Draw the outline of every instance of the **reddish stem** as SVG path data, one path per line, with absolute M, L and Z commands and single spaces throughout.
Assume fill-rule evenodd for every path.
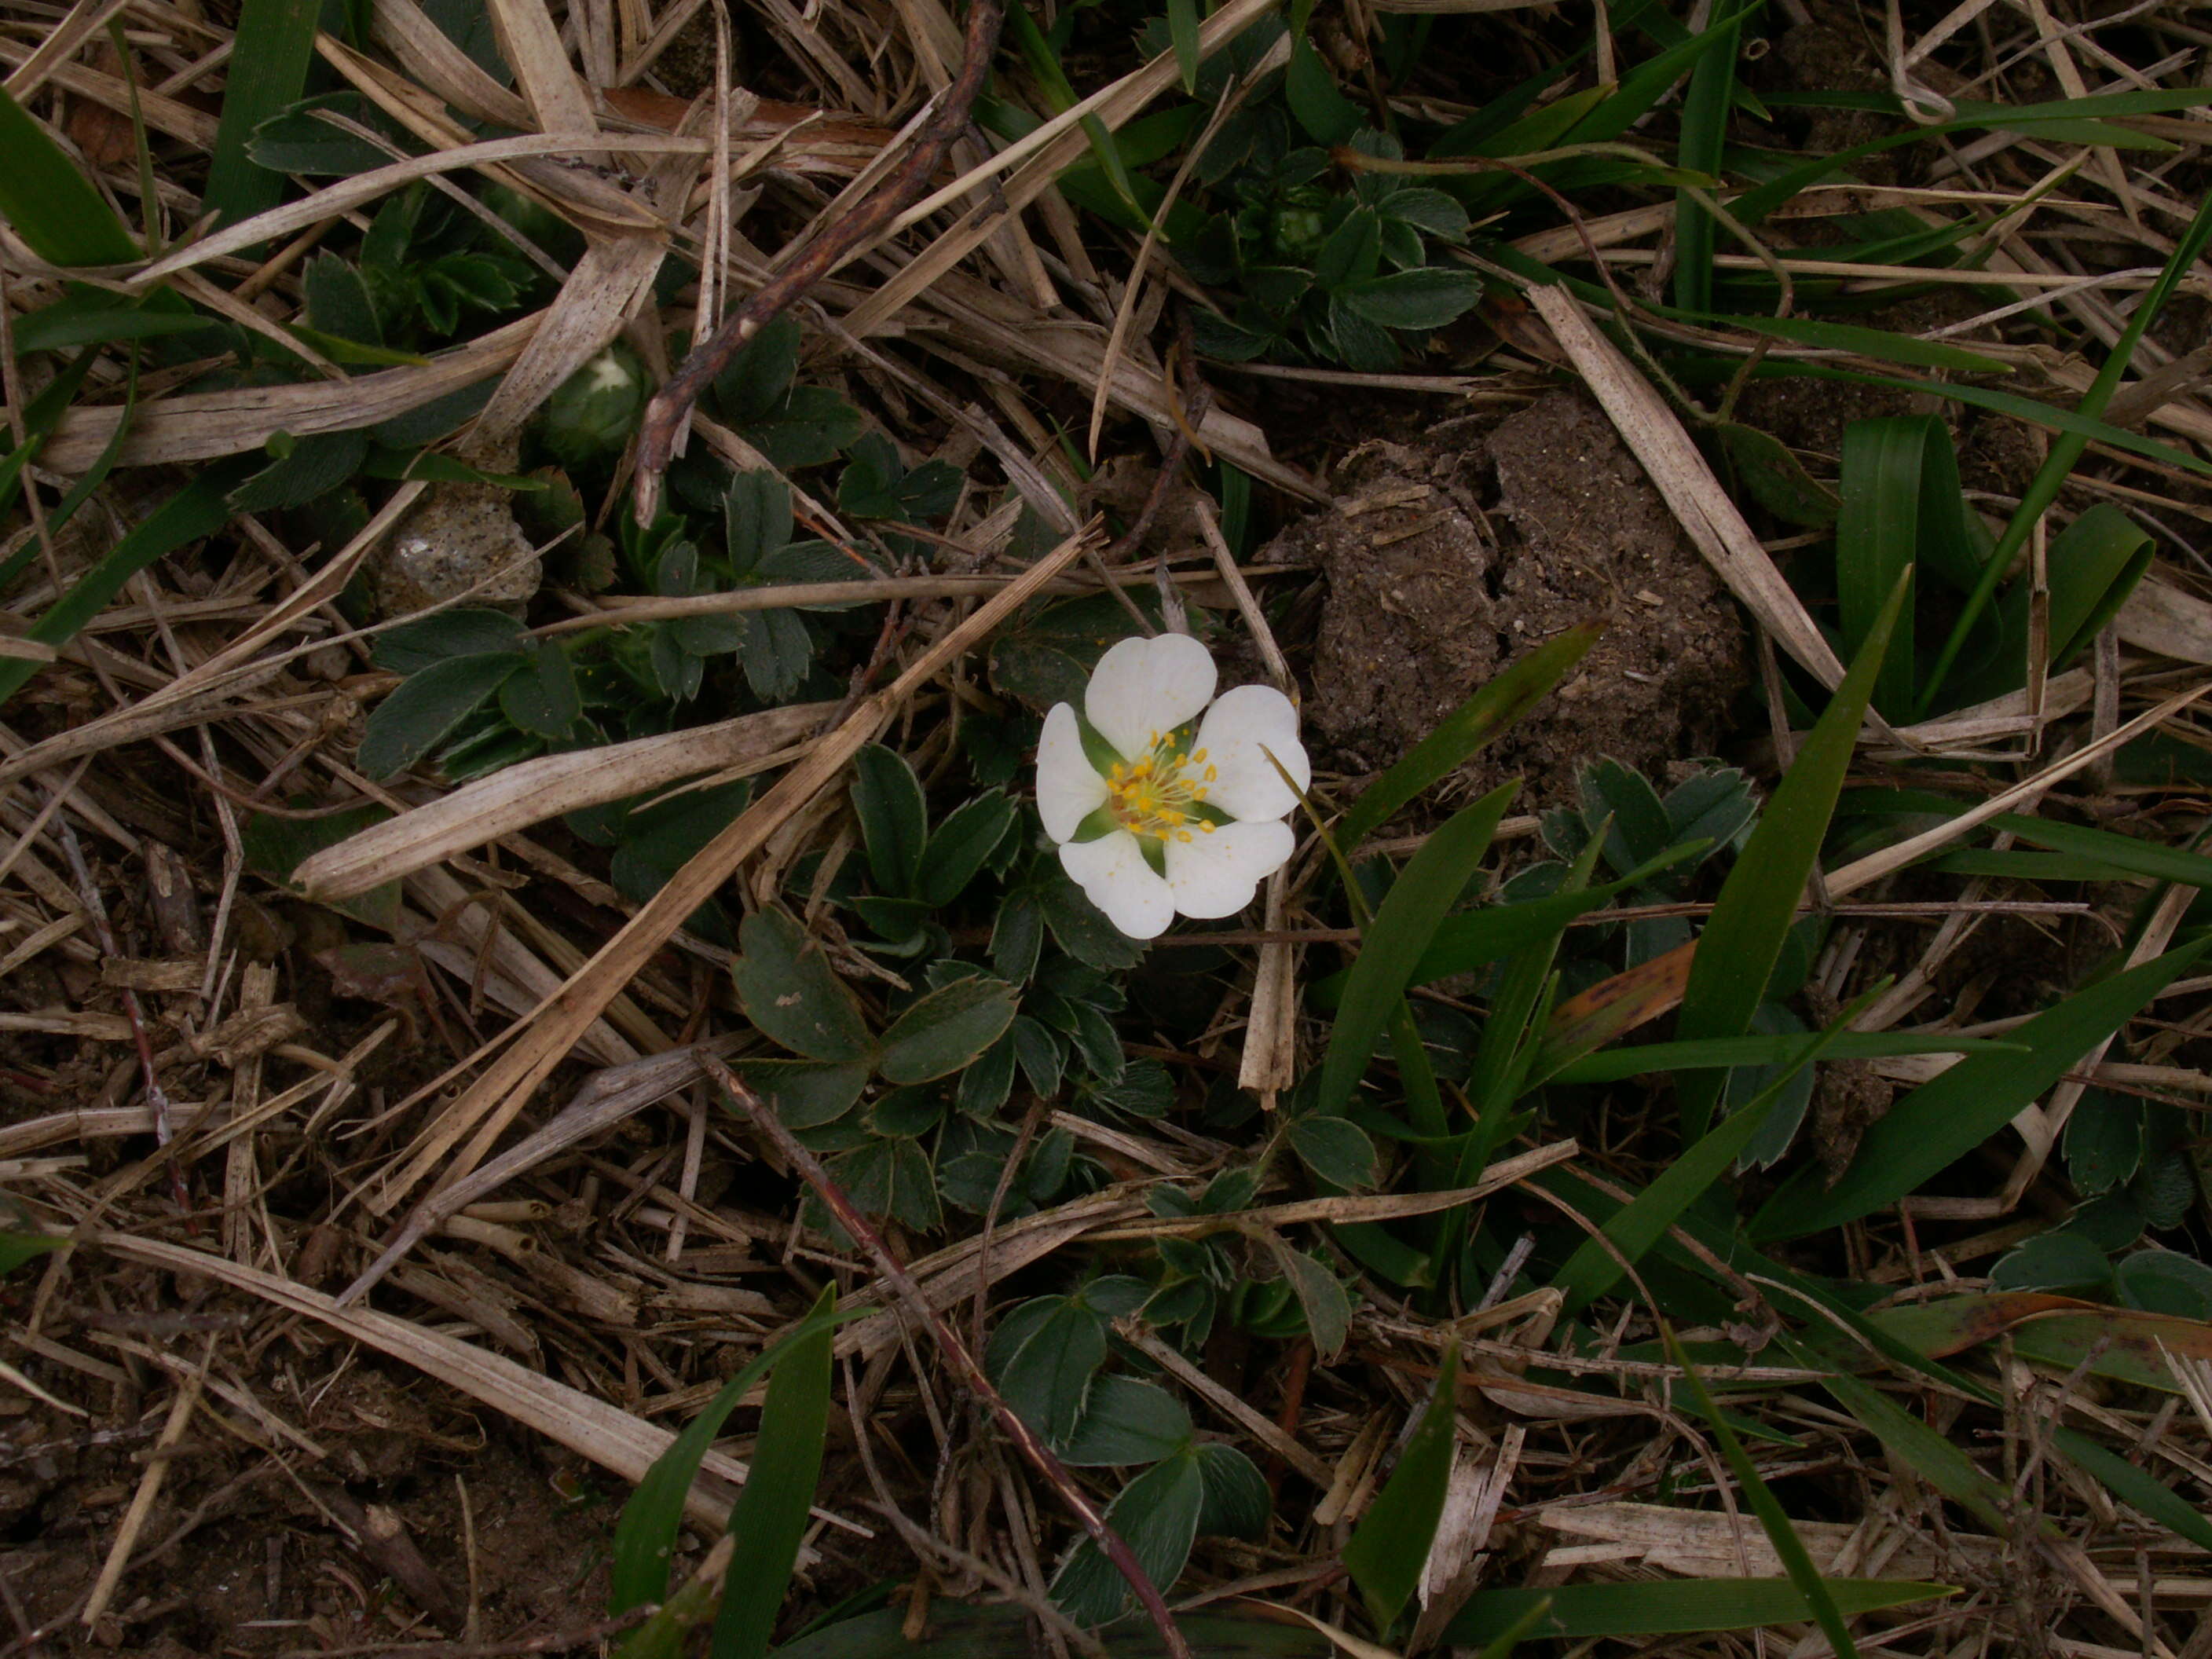
M 986 1403 L 1009 1437 L 1083 1526 L 1097 1547 L 1128 1583 L 1160 1635 L 1170 1659 L 1192 1659 L 1191 1652 L 1164 1601 L 1127 1545 L 1077 1485 L 1067 1468 L 995 1389 L 967 1345 L 934 1309 L 872 1224 L 863 1217 L 817 1158 L 724 1064 L 702 1050 L 698 1061 L 785 1159 L 797 1170 L 842 1226 L 860 1246 L 908 1310 L 925 1324 L 960 1380 Z

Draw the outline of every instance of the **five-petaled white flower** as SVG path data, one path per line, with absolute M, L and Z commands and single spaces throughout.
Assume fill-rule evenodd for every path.
M 1037 793 L 1041 817 L 1067 872 L 1120 930 L 1136 939 L 1153 939 L 1178 914 L 1202 919 L 1232 915 L 1251 902 L 1258 882 L 1289 860 L 1296 840 L 1285 818 L 1298 800 L 1285 774 L 1303 791 L 1310 779 L 1310 763 L 1297 737 L 1297 710 L 1284 694 L 1263 684 L 1237 687 L 1215 698 L 1217 669 L 1206 648 L 1186 635 L 1124 640 L 1105 653 L 1088 684 L 1081 714 L 1069 703 L 1056 704 L 1046 717 L 1039 750 Z

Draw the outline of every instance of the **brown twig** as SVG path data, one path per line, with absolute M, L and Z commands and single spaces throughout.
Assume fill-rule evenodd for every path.
M 994 1388 L 969 1348 L 933 1307 L 881 1237 L 817 1160 L 762 1102 L 721 1062 L 702 1053 L 699 1062 L 776 1150 L 802 1176 L 846 1232 L 861 1247 L 904 1306 L 923 1322 L 963 1384 L 988 1406 L 1004 1431 L 1078 1520 L 1101 1552 L 1126 1580 L 1159 1633 L 1170 1659 L 1192 1659 L 1191 1652 L 1163 1598 L 1127 1545 L 1077 1485 L 1067 1468 Z
M 136 1047 L 158 1146 L 167 1147 L 172 1138 L 172 1103 L 162 1085 L 140 1004 L 135 992 L 127 986 L 120 989 L 120 997 Z M 58 821 L 59 839 L 104 957 L 119 960 L 122 955 L 101 895 L 92 876 L 72 826 L 64 817 Z M 181 1166 L 173 1162 L 170 1168 L 172 1196 L 180 1212 L 191 1208 Z
M 710 338 L 695 349 L 649 404 L 639 432 L 635 482 L 635 506 L 640 523 L 650 523 L 658 508 L 660 482 L 692 404 L 749 339 L 854 251 L 876 237 L 924 194 L 957 138 L 966 130 L 973 104 L 988 73 L 1003 18 L 1002 0 L 970 0 L 962 70 L 919 130 L 903 158 L 852 210 L 822 231 L 723 321 Z

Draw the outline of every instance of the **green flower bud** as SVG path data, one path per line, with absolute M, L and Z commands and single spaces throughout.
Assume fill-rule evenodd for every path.
M 542 410 L 538 433 L 547 449 L 562 465 L 573 471 L 596 462 L 608 462 L 618 456 L 637 425 L 651 392 L 645 366 L 635 351 L 618 341 L 586 364 L 553 392 Z

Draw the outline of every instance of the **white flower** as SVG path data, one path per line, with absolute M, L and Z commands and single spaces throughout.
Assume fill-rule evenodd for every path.
M 1086 689 L 1082 715 L 1067 702 L 1054 706 L 1045 720 L 1039 751 L 1037 791 L 1040 815 L 1067 872 L 1118 928 L 1135 939 L 1156 938 L 1177 913 L 1199 919 L 1232 915 L 1251 902 L 1259 881 L 1289 860 L 1296 840 L 1285 818 L 1297 804 L 1285 773 L 1303 790 L 1311 777 L 1292 702 L 1272 687 L 1247 684 L 1214 697 L 1218 672 L 1208 651 L 1188 635 L 1172 635 L 1118 642 L 1103 656 Z

